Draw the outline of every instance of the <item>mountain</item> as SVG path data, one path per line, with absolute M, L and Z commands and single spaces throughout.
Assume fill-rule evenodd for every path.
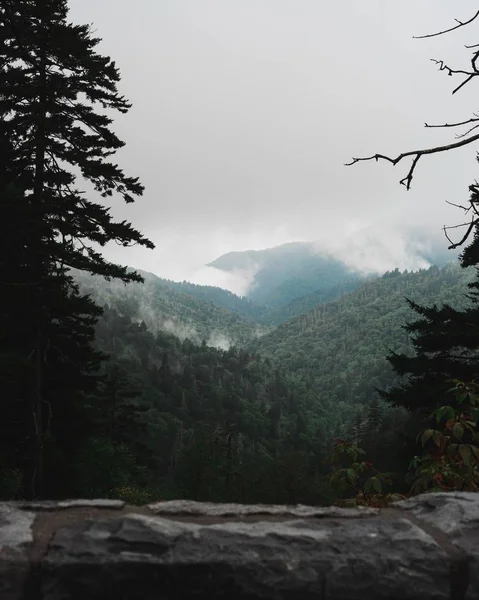
M 261 314 L 258 318 L 258 321 L 265 325 L 278 325 L 287 321 L 299 315 L 306 313 L 317 305 L 326 303 L 334 300 L 342 295 L 353 291 L 359 287 L 364 282 L 375 277 L 357 279 L 346 279 L 344 282 L 324 288 L 294 299 L 286 305 L 274 306 L 263 310 Z
M 396 232 L 368 227 L 346 238 L 333 250 L 325 251 L 322 242 L 295 242 L 260 251 L 231 252 L 221 256 L 207 265 L 225 272 L 243 274 L 251 281 L 246 297 L 254 303 L 274 310 L 260 318 L 264 323 L 279 323 L 312 307 L 317 303 L 329 301 L 360 286 L 366 275 L 375 278 L 387 270 L 396 268 L 417 270 L 434 264 L 441 267 L 457 258 L 457 252 L 448 251 L 443 239 L 432 236 L 425 240 L 419 231 L 411 230 L 406 239 Z
M 377 395 L 375 388 L 384 388 L 392 383 L 393 375 L 386 357 L 390 350 L 406 353 L 410 348 L 409 337 L 401 326 L 415 316 L 405 301 L 406 297 L 421 304 L 427 305 L 448 303 L 459 306 L 466 302 L 467 283 L 474 277 L 474 269 L 464 270 L 454 263 L 441 268 L 435 266 L 428 269 L 409 273 L 396 270 L 376 279 L 368 281 L 354 291 L 326 304 L 320 304 L 310 311 L 281 325 L 265 336 L 251 343 L 251 350 L 270 358 L 275 365 L 286 371 L 300 375 L 317 394 L 322 404 L 335 413 L 338 420 L 344 419 L 361 405 L 368 405 Z
M 246 297 L 254 303 L 270 307 L 284 306 L 298 298 L 320 290 L 326 294 L 339 285 L 348 282 L 361 282 L 361 275 L 357 272 L 351 270 L 341 261 L 326 253 L 318 253 L 312 243 L 289 243 L 269 249 L 258 251 L 234 252 L 223 255 L 208 265 L 217 269 L 229 272 L 240 271 L 254 273 L 254 279 Z
M 202 299 L 211 302 L 219 307 L 237 314 L 247 319 L 259 322 L 267 311 L 265 307 L 256 305 L 245 297 L 239 296 L 228 290 L 215 286 L 201 285 L 192 283 L 185 281 L 181 282 L 177 282 L 169 280 L 162 280 L 167 286 L 173 289 Z
M 210 290 L 196 290 L 197 293 L 191 293 L 190 284 L 176 284 L 152 274 L 140 271 L 145 280 L 144 284 L 133 283 L 127 284 L 114 280 L 110 282 L 101 277 L 78 272 L 73 273 L 83 293 L 90 294 L 99 305 L 113 308 L 121 314 L 128 314 L 138 322 L 143 321 L 153 333 L 160 330 L 172 333 L 182 340 L 187 338 L 198 344 L 205 340 L 208 345 L 226 349 L 233 345 L 244 345 L 256 337 L 268 332 L 268 328 L 212 302 L 206 297 L 215 297 L 221 304 L 233 303 L 243 307 L 242 312 L 248 312 L 249 301 L 238 298 L 226 291 Z

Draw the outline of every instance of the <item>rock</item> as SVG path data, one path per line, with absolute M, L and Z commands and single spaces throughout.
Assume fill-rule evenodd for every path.
M 479 600 L 479 494 L 471 492 L 452 492 L 450 493 L 432 493 L 420 495 L 394 504 L 394 506 L 402 510 L 411 512 L 418 520 L 430 524 L 440 531 L 446 534 L 454 547 L 461 551 L 466 558 L 468 565 L 467 569 L 458 568 L 454 575 L 455 579 L 455 585 L 460 588 L 465 586 L 469 589 L 467 600 Z
M 92 508 L 115 509 L 121 509 L 125 506 L 125 502 L 119 500 L 101 499 L 81 499 L 77 500 L 51 501 L 19 501 L 11 504 L 23 509 L 39 511 L 55 511 L 63 509 L 77 508 Z
M 34 513 L 22 511 L 8 504 L 0 504 L 0 600 L 15 600 L 23 598 L 23 593 L 30 571 L 30 566 L 27 554 L 27 545 L 33 541 L 32 529 L 35 518 Z
M 408 600 L 418 598 L 440 600 L 449 598 L 449 563 L 447 554 L 431 537 L 406 519 L 372 517 L 367 520 L 360 518 L 286 521 L 281 523 L 265 522 L 248 523 L 232 522 L 210 525 L 176 522 L 170 520 L 139 515 L 126 515 L 122 518 L 89 520 L 66 527 L 56 533 L 43 566 L 43 600 L 63 600 L 69 598 L 143 600 L 183 598 L 288 599 Z
M 235 600 L 479 600 L 479 494 L 457 493 L 426 494 L 396 503 L 387 509 L 292 506 L 253 506 L 176 501 L 152 504 L 148 507 L 127 507 L 123 503 L 99 500 L 75 500 L 60 502 L 21 502 L 0 504 L 0 600 L 209 600 L 217 598 Z
M 151 504 L 147 506 L 152 512 L 159 515 L 190 516 L 223 517 L 239 517 L 262 516 L 283 517 L 287 516 L 304 518 L 337 517 L 347 518 L 348 517 L 369 516 L 378 514 L 378 509 L 367 507 L 359 507 L 355 509 L 347 509 L 339 507 L 316 507 L 301 505 L 288 506 L 284 505 L 267 505 L 221 504 L 217 504 L 206 502 L 199 502 L 187 500 L 174 500 Z

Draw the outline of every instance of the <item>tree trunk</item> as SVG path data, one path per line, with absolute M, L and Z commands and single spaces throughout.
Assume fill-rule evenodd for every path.
M 30 405 L 32 410 L 33 432 L 33 440 L 31 458 L 31 488 L 29 492 L 32 498 L 41 497 L 43 492 L 43 478 L 44 474 L 43 455 L 44 437 L 42 411 L 43 356 L 44 352 L 43 327 L 44 314 L 42 314 L 43 301 L 40 285 L 36 286 L 34 297 L 37 304 L 31 308 L 37 313 L 35 348 L 33 358 Z M 35 205 L 35 211 L 39 225 L 43 222 L 44 180 L 46 145 L 46 116 L 47 94 L 46 58 L 43 53 L 40 59 L 38 79 L 38 101 L 36 119 L 35 172 L 33 201 Z M 36 242 L 38 246 L 36 250 L 34 267 L 38 274 L 45 274 L 45 264 L 42 255 L 42 241 L 41 236 Z

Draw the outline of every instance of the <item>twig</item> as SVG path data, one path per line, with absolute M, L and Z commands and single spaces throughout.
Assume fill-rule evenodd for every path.
M 449 33 L 467 25 L 471 23 L 477 18 L 479 17 L 479 9 L 474 16 L 467 21 L 462 22 L 455 18 L 457 25 L 454 26 L 448 29 L 443 30 L 435 33 L 418 36 L 413 36 L 414 39 L 423 39 L 430 38 Z
M 469 225 L 468 229 L 463 237 L 459 242 L 451 244 L 448 248 L 448 249 L 452 250 L 457 248 L 463 244 L 467 239 L 472 231 L 473 227 L 479 223 L 479 219 L 476 219 L 471 221 Z
M 451 144 L 420 150 L 416 150 L 403 153 L 394 158 L 381 154 L 377 154 L 367 157 L 353 158 L 351 162 L 346 164 L 345 166 L 351 166 L 362 161 L 379 160 L 379 159 L 387 161 L 391 163 L 395 166 L 403 159 L 409 157 L 414 157 L 412 164 L 406 177 L 400 180 L 400 185 L 405 185 L 407 190 L 410 189 L 414 171 L 420 158 L 425 155 L 443 152 L 461 147 L 469 144 L 479 139 L 479 133 L 466 139 L 462 139 Z

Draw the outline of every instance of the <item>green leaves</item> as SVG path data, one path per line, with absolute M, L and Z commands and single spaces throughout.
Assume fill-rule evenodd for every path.
M 434 413 L 437 423 L 438 423 L 443 419 L 454 419 L 456 415 L 456 413 L 452 406 L 448 405 L 444 405 L 433 411 L 433 415 Z
M 422 446 L 423 445 L 424 447 L 426 443 L 431 439 L 434 434 L 434 430 L 432 429 L 427 429 L 422 433 L 420 437 Z
M 470 464 L 471 459 L 472 457 L 472 453 L 471 446 L 463 444 L 459 446 L 458 451 L 463 460 L 466 465 Z
M 452 429 L 452 433 L 456 439 L 461 440 L 463 437 L 464 432 L 464 428 L 460 423 L 456 423 L 453 427 Z
M 414 471 L 415 480 L 412 487 L 412 492 L 441 489 L 446 490 L 460 490 L 477 491 L 479 487 L 479 435 L 476 429 L 478 413 L 475 406 L 478 387 L 474 382 L 467 384 L 455 380 L 455 387 L 448 391 L 454 393 L 454 398 L 449 405 L 438 406 L 431 416 L 435 416 L 438 423 L 445 419 L 444 428 L 444 433 L 430 428 L 424 430 L 418 437 L 424 447 L 432 439 L 439 450 L 427 452 L 420 458 L 416 457 L 411 463 L 410 469 Z
M 377 476 L 373 476 L 366 481 L 365 486 L 365 491 L 368 492 L 374 491 L 378 493 L 382 493 L 383 489 L 381 481 Z

